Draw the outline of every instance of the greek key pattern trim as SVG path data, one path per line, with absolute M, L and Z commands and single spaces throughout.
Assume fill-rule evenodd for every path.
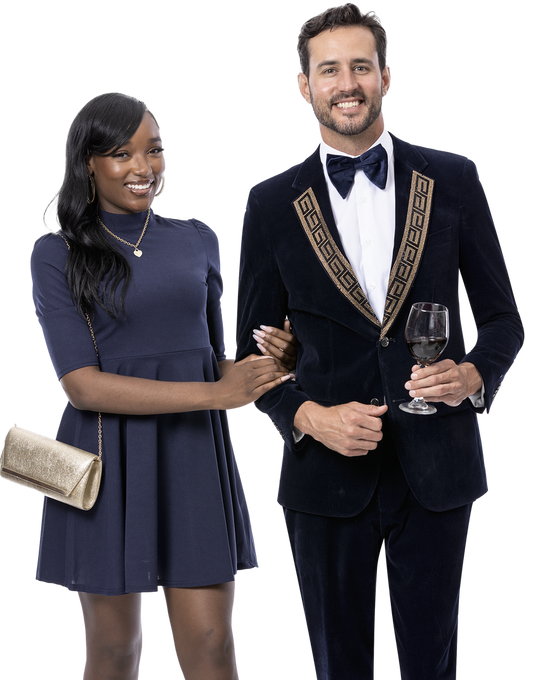
M 426 240 L 429 224 L 434 186 L 435 181 L 413 170 L 408 209 L 405 228 L 400 248 L 391 272 L 389 280 L 381 337 L 385 337 L 395 320 L 414 282 L 422 256 Z
M 298 217 L 314 251 L 326 272 L 338 289 L 348 300 L 360 312 L 370 321 L 381 328 L 381 323 L 377 318 L 357 279 L 349 262 L 340 250 L 332 237 L 323 217 L 317 199 L 311 187 L 293 202 Z
M 316 255 L 326 272 L 337 288 L 359 312 L 363 314 L 369 321 L 381 328 L 380 338 L 385 337 L 393 324 L 414 282 L 422 256 L 428 231 L 434 186 L 435 181 L 413 170 L 407 216 L 401 245 L 390 275 L 384 315 L 383 324 L 380 323 L 362 289 L 349 262 L 333 239 L 324 219 L 312 188 L 308 189 L 293 202 L 298 217 Z

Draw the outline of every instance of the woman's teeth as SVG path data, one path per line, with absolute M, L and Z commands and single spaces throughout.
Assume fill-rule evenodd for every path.
M 153 182 L 149 182 L 145 184 L 127 184 L 126 186 L 131 189 L 134 190 L 144 190 L 149 189 L 152 183 Z

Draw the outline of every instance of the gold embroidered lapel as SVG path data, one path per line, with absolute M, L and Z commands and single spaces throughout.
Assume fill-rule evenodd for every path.
M 363 291 L 349 262 L 340 250 L 331 235 L 322 214 L 317 199 L 311 187 L 298 198 L 293 203 L 303 228 L 319 260 L 327 273 L 340 292 L 348 299 L 350 303 L 370 321 L 378 326 L 381 325 Z
M 395 320 L 414 282 L 422 256 L 428 230 L 434 185 L 434 181 L 413 170 L 408 210 L 405 227 L 400 249 L 390 274 L 383 323 L 380 323 L 362 289 L 349 262 L 333 239 L 324 219 L 312 188 L 307 189 L 293 204 L 305 232 L 319 260 L 327 273 L 340 292 L 348 299 L 351 304 L 371 322 L 381 328 L 380 338 L 385 337 Z
M 382 326 L 381 337 L 385 337 L 395 320 L 414 282 L 420 263 L 426 240 L 429 223 L 434 185 L 434 181 L 413 170 L 407 217 L 401 245 L 390 275 L 383 322 Z

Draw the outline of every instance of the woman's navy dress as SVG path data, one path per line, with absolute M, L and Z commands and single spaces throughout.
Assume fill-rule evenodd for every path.
M 37 579 L 79 591 L 109 595 L 157 590 L 158 585 L 173 587 L 203 586 L 231 581 L 237 569 L 256 567 L 256 557 L 247 508 L 229 437 L 225 411 L 202 411 L 154 416 L 128 416 L 103 414 L 103 478 L 96 504 L 88 513 L 49 499 L 45 499 Z M 215 234 L 202 222 L 163 219 L 152 214 L 141 245 L 142 258 L 134 257 L 132 248 L 109 238 L 126 255 L 134 275 L 126 297 L 125 318 L 113 319 L 98 308 L 92 322 L 98 346 L 102 371 L 164 381 L 213 381 L 219 378 L 217 360 L 225 359 L 220 304 L 222 285 L 219 269 L 218 243 Z M 75 311 L 66 282 L 65 267 L 68 251 L 64 240 L 53 233 L 38 239 L 31 259 L 36 309 L 58 377 L 82 367 L 99 364 L 86 320 Z M 97 453 L 97 413 L 76 409 L 68 404 L 60 425 L 57 440 Z M 136 244 L 147 214 L 132 215 L 100 214 L 108 229 L 127 241 Z

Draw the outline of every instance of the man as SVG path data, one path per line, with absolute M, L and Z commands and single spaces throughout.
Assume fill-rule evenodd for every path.
M 523 341 L 522 328 L 490 213 L 473 163 L 463 157 L 412 146 L 386 132 L 380 104 L 390 85 L 385 32 L 373 14 L 363 15 L 350 3 L 307 21 L 299 37 L 300 92 L 311 105 L 320 125 L 322 144 L 305 162 L 255 187 L 250 193 L 243 233 L 239 303 L 238 356 L 244 356 L 269 337 L 255 332 L 261 322 L 279 326 L 288 315 L 300 344 L 295 380 L 264 395 L 257 405 L 271 417 L 286 441 L 278 500 L 284 507 L 319 680 L 369 679 L 373 678 L 373 639 L 376 569 L 381 544 L 385 543 L 391 603 L 403 680 L 450 680 L 455 677 L 458 598 L 463 557 L 471 505 L 487 488 L 476 413 L 488 409 Z M 441 360 L 422 370 L 413 365 L 403 334 L 411 305 L 417 302 L 437 302 L 449 308 L 451 336 Z M 479 330 L 474 348 L 466 354 L 462 336 L 457 286 L 460 271 Z M 411 396 L 437 402 L 438 414 L 420 417 L 398 409 Z

